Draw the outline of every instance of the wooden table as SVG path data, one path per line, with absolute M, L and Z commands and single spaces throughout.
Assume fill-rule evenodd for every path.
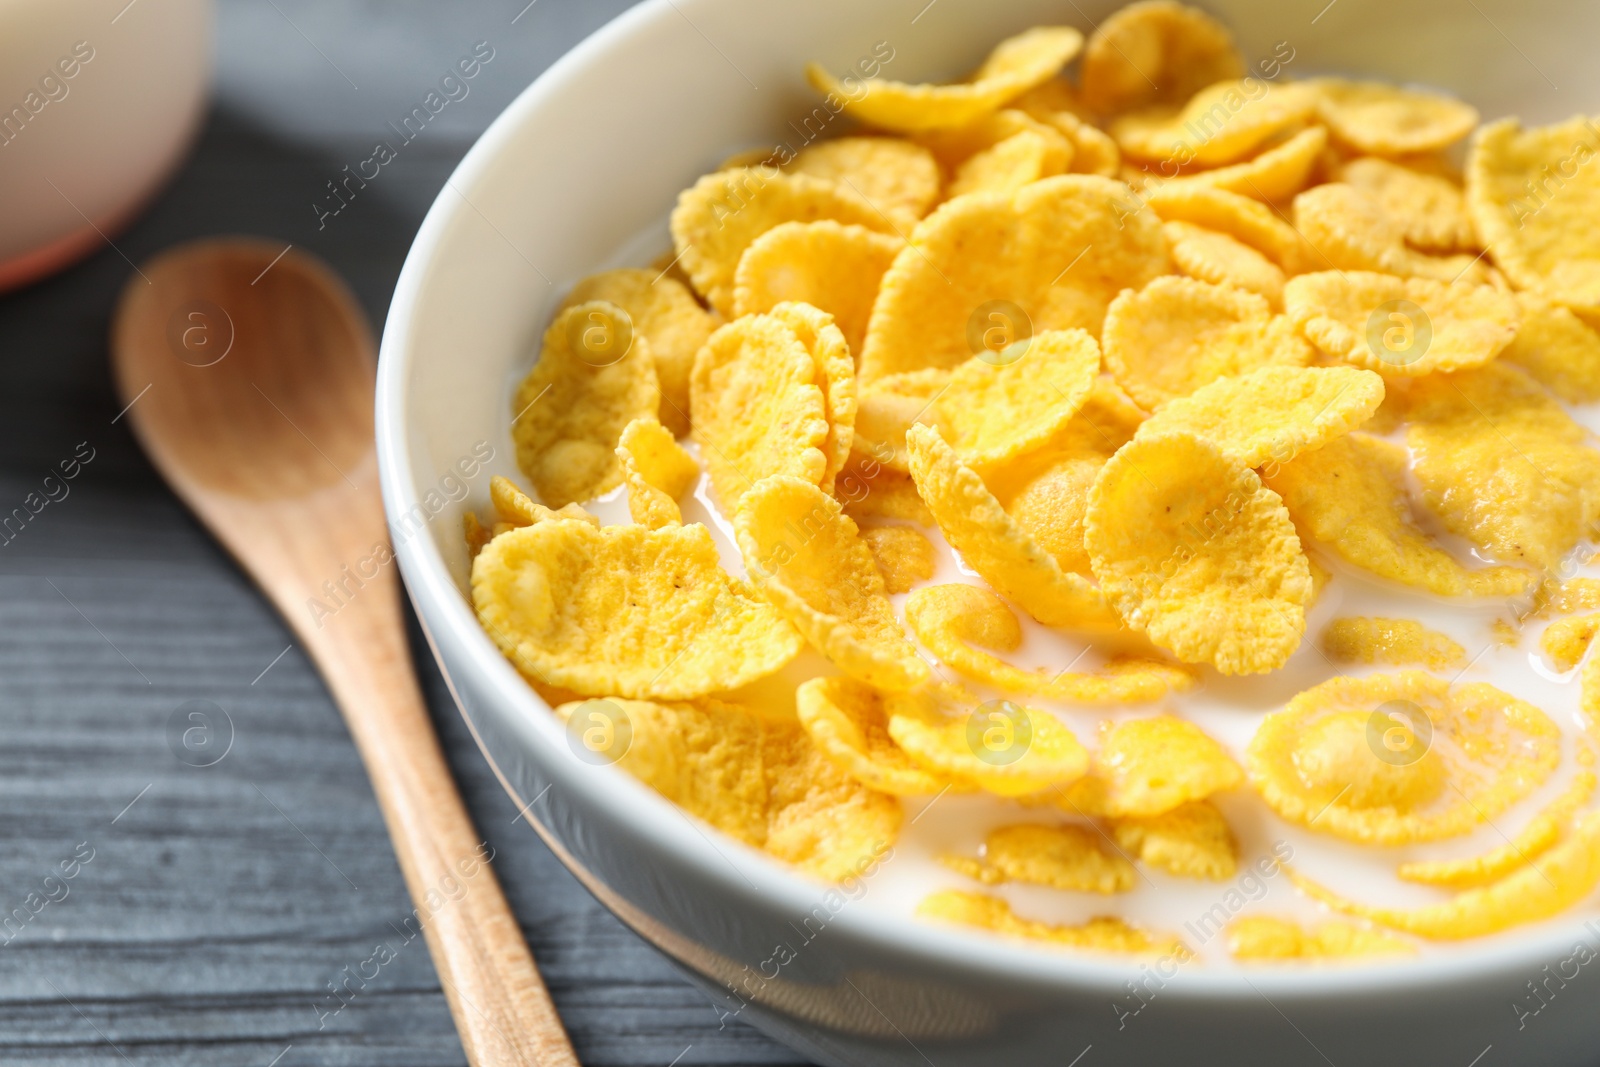
M 222 232 L 258 233 L 317 253 L 343 273 L 379 325 L 406 250 L 427 206 L 473 138 L 529 80 L 629 0 L 327 0 L 220 0 L 216 101 L 193 156 L 144 218 L 88 261 L 59 277 L 0 299 L 0 515 L 22 504 L 61 460 L 80 459 L 80 474 L 0 549 L 0 1061 L 6 1064 L 439 1065 L 465 1062 L 425 948 L 396 931 L 410 907 L 367 781 L 340 719 L 307 661 L 256 592 L 167 491 L 133 443 L 108 380 L 106 339 L 111 303 L 137 263 L 176 241 Z M 720 1024 L 709 1002 L 578 886 L 516 815 L 468 735 L 418 634 L 413 648 L 450 761 L 585 1065 L 802 1063 L 742 1023 Z M 337 216 L 317 219 L 326 183 L 357 162 L 480 40 L 495 50 L 484 71 Z M 380 941 L 403 948 L 341 1008 L 329 991 L 371 958 Z M 217 761 L 192 755 L 170 735 L 210 725 Z

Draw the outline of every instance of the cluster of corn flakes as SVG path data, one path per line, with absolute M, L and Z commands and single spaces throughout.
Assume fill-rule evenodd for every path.
M 580 281 L 546 331 L 539 359 L 514 398 L 516 455 L 532 493 L 495 478 L 492 521 L 467 517 L 473 603 L 487 633 L 557 710 L 581 759 L 619 764 L 695 818 L 826 880 L 860 874 L 894 847 L 909 802 L 925 817 L 946 793 L 987 796 L 1003 815 L 973 847 L 937 857 L 967 888 L 932 893 L 920 915 L 1083 950 L 1190 956 L 1178 938 L 1105 915 L 1066 925 L 1020 915 L 995 888 L 1017 883 L 1112 900 L 1155 878 L 1229 882 L 1244 852 L 1226 814 L 1249 802 L 1288 825 L 1379 850 L 1463 837 L 1546 791 L 1533 817 L 1478 856 L 1402 859 L 1394 877 L 1445 892 L 1437 902 L 1407 909 L 1349 899 L 1285 863 L 1299 896 L 1347 919 L 1238 915 L 1223 940 L 1239 960 L 1318 960 L 1415 954 L 1418 939 L 1462 939 L 1551 916 L 1590 895 L 1600 878 L 1600 823 L 1588 741 L 1557 795 L 1566 742 L 1553 714 L 1465 674 L 1474 652 L 1404 613 L 1420 594 L 1498 604 L 1548 623 L 1541 647 L 1554 672 L 1581 672 L 1582 713 L 1600 717 L 1600 657 L 1587 655 L 1600 623 L 1600 584 L 1570 573 L 1600 521 L 1600 454 L 1565 405 L 1600 402 L 1600 129 L 1588 117 L 1530 130 L 1435 93 L 1337 77 L 1292 81 L 1278 61 L 1247 66 L 1227 28 L 1174 0 L 1140 0 L 1083 34 L 1041 26 L 1001 42 L 969 77 L 943 85 L 838 78 L 813 63 L 805 77 L 857 127 L 825 141 L 739 153 L 681 192 L 669 221 L 674 250 L 653 268 L 609 271 Z M 1324 679 L 1265 716 L 1247 747 L 1235 753 L 1183 715 L 1185 697 L 1229 675 L 1271 675 L 1298 657 Z M 1308 615 L 1335 575 L 1388 593 L 1394 616 L 1342 615 L 1311 636 Z M 1031 632 L 1058 630 L 1093 658 L 1028 665 Z M 684 517 L 691 492 L 731 539 Z M 595 512 L 616 495 L 632 521 L 603 524 Z

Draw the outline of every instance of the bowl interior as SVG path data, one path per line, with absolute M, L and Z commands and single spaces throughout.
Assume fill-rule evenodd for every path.
M 492 452 L 484 471 L 516 476 L 509 397 L 536 356 L 537 340 L 556 302 L 577 279 L 604 267 L 645 264 L 669 246 L 665 220 L 677 193 L 733 151 L 785 141 L 797 149 L 817 131 L 836 132 L 846 124 L 826 114 L 800 74 L 808 58 L 840 71 L 888 47 L 884 76 L 904 80 L 951 77 L 973 66 L 995 40 L 1032 25 L 1068 22 L 1087 32 L 1122 1 L 947 0 L 871 3 L 854 0 L 770 0 L 756 8 L 729 0 L 652 0 L 632 10 L 565 57 L 516 101 L 479 142 L 440 194 L 401 276 L 385 333 L 379 384 L 379 444 L 391 527 L 414 592 L 496 678 L 508 707 L 533 719 L 542 705 L 479 632 L 467 603 L 467 556 L 460 532 L 463 511 L 485 506 L 487 473 L 463 482 L 461 471 Z M 1203 4 L 1232 28 L 1250 65 L 1276 56 L 1294 78 L 1333 72 L 1441 87 L 1476 105 L 1487 119 L 1514 113 L 1531 122 L 1563 118 L 1600 98 L 1600 72 L 1585 44 L 1600 27 L 1600 6 L 1578 0 L 1529 5 L 1510 0 L 1417 0 L 1399 6 L 1374 0 L 1222 0 Z M 1551 930 L 1484 954 L 1515 952 L 1517 960 L 1542 959 L 1572 938 L 1563 930 Z M 707 877 L 730 879 L 728 860 L 664 817 L 661 830 L 704 852 Z M 1080 966 L 1022 950 L 995 947 L 988 958 L 1050 971 Z M 924 931 L 915 936 L 928 943 L 971 946 L 974 939 Z M 1460 963 L 1433 962 L 1439 973 Z

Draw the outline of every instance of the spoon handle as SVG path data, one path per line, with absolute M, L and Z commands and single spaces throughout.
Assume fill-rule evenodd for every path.
M 438 743 L 414 674 L 400 619 L 399 595 L 392 565 L 320 627 L 297 626 L 344 715 L 370 777 L 414 905 L 406 936 L 421 925 L 469 1062 L 476 1067 L 578 1067 L 578 1061 L 489 861 L 488 846 L 480 839 L 463 804 Z

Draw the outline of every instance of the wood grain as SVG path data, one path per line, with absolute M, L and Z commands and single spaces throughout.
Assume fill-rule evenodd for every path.
M 367 767 L 413 901 L 415 923 L 427 940 L 469 1061 L 478 1067 L 577 1067 L 574 1054 L 444 762 L 415 683 L 401 620 L 398 580 L 388 543 L 372 442 L 374 347 L 363 316 L 343 284 L 315 259 L 268 242 L 234 238 L 183 244 L 147 264 L 126 289 L 113 325 L 113 370 L 136 434 L 159 470 L 275 603 L 327 680 Z M 363 969 L 375 970 L 382 961 L 369 957 Z M 334 995 L 354 993 L 347 982 Z

